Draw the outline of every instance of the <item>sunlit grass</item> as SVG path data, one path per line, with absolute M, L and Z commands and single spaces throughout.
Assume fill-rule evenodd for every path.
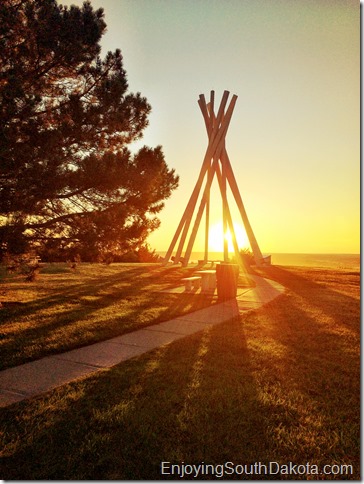
M 31 283 L 25 282 L 22 276 L 3 277 L 0 287 L 0 300 L 2 304 L 0 311 L 1 336 L 0 343 L 0 368 L 4 368 L 52 354 L 103 340 L 193 311 L 217 303 L 209 297 L 164 293 L 161 290 L 183 285 L 179 280 L 191 273 L 195 268 L 162 267 L 157 264 L 113 264 L 109 266 L 98 264 L 80 264 L 75 272 L 65 264 L 48 264 L 44 268 L 37 280 Z
M 288 288 L 286 293 L 265 306 L 243 317 L 214 327 L 56 390 L 36 399 L 18 403 L 4 410 L 1 418 L 2 438 L 2 466 L 0 474 L 7 479 L 160 479 L 160 461 L 220 464 L 229 461 L 239 464 L 269 462 L 325 465 L 344 464 L 353 465 L 354 475 L 319 476 L 320 479 L 360 479 L 360 440 L 360 333 L 359 274 L 355 272 L 305 269 L 272 268 L 264 270 L 266 275 L 279 281 Z M 276 478 L 307 479 L 311 476 L 272 476 Z M 262 475 L 255 478 L 269 479 L 273 477 Z

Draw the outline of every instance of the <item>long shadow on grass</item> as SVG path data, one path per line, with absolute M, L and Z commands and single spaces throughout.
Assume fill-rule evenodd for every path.
M 63 302 L 79 301 L 83 297 L 97 295 L 100 291 L 104 291 L 116 285 L 125 284 L 117 290 L 121 296 L 127 297 L 136 287 L 141 290 L 148 285 L 148 280 L 142 277 L 145 273 L 138 268 L 122 270 L 119 274 L 113 275 L 108 274 L 104 276 L 98 276 L 94 278 L 89 278 L 87 282 L 83 281 L 78 283 L 71 283 L 65 287 L 60 287 L 55 294 L 49 296 L 37 298 L 36 300 L 28 303 L 24 303 L 14 310 L 17 316 L 21 316 L 30 314 L 37 310 L 41 310 L 45 308 L 50 308 Z M 0 312 L 1 321 L 6 321 L 12 318 L 13 314 L 5 309 Z
M 294 272 L 294 271 L 275 266 L 265 268 L 266 275 L 272 278 L 287 288 L 293 293 L 306 300 L 308 300 L 310 305 L 315 307 L 329 316 L 340 322 L 340 324 L 349 329 L 353 329 L 353 322 L 350 318 L 351 315 L 357 316 L 360 303 L 359 297 L 360 293 L 360 276 L 359 272 L 345 272 L 326 270 L 319 271 L 319 275 L 322 275 L 321 283 L 315 282 Z M 334 289 L 325 283 L 325 276 L 331 283 L 330 276 L 332 274 L 337 277 L 337 282 L 340 282 L 340 277 L 344 278 L 350 276 L 354 276 L 354 283 L 357 287 L 357 297 L 353 297 L 339 292 Z M 311 270 L 312 276 L 315 274 L 315 270 Z
M 308 445 L 305 433 L 297 431 L 295 448 L 300 449 L 298 455 L 312 461 L 312 453 L 316 453 L 316 460 L 320 459 L 322 465 L 337 462 L 354 465 L 355 472 L 359 472 L 360 408 L 360 306 L 358 299 L 338 292 L 323 283 L 318 284 L 296 274 L 292 271 L 279 268 L 271 268 L 269 272 L 275 280 L 289 288 L 289 292 L 276 301 L 271 302 L 264 309 L 264 317 L 252 314 L 250 324 L 257 327 L 257 349 L 260 353 L 262 372 L 266 377 L 267 391 L 276 391 L 278 382 L 285 382 L 286 392 L 294 395 L 297 400 L 307 401 L 306 407 L 311 409 L 311 415 L 303 416 L 297 423 L 298 429 L 307 427 L 315 444 Z M 282 435 L 290 435 L 278 427 L 277 432 L 270 437 L 282 446 Z M 272 355 L 275 347 L 283 349 L 280 355 Z M 331 277 L 328 270 L 327 277 Z
M 50 397 L 6 409 L 4 423 L 9 441 L 5 443 L 5 457 L 1 474 L 6 479 L 148 479 L 179 478 L 179 475 L 161 475 L 161 462 L 169 462 L 175 464 L 223 464 L 228 461 L 237 464 L 247 464 L 265 460 L 269 454 L 270 444 L 266 416 L 277 410 L 260 402 L 252 370 L 242 323 L 237 319 L 188 337 L 180 341 L 128 362 L 52 393 Z M 24 443 L 19 446 L 11 446 L 11 440 Z M 226 475 L 225 478 L 241 478 L 240 475 Z M 215 478 L 210 474 L 198 478 Z
M 325 373 L 320 370 L 320 365 L 340 370 L 340 375 L 351 376 L 355 379 L 352 369 L 359 367 L 358 348 L 360 333 L 360 302 L 357 298 L 338 292 L 322 283 L 318 284 L 287 270 L 274 267 L 268 272 L 279 282 L 290 290 L 282 297 L 278 305 L 275 301 L 266 307 L 271 323 L 267 328 L 267 333 L 289 349 L 289 353 L 297 363 L 303 363 L 312 367 L 317 366 L 317 371 L 311 372 L 311 377 L 314 372 L 321 383 L 321 390 L 332 386 L 334 381 L 338 383 L 332 371 Z M 306 374 L 300 374 L 301 366 L 298 364 L 296 376 L 300 379 Z M 292 366 L 290 370 L 294 371 L 296 366 Z M 332 382 L 323 380 L 330 378 Z M 307 381 L 307 389 L 311 386 Z M 323 392 L 317 391 L 321 396 Z M 357 290 L 359 296 L 359 284 Z
M 160 475 L 161 462 L 195 464 L 222 464 L 226 462 L 245 464 L 270 461 L 326 464 L 339 463 L 357 463 L 356 474 L 359 468 L 358 433 L 359 364 L 344 333 L 335 335 L 332 331 L 343 327 L 341 318 L 354 298 L 339 294 L 338 305 L 339 315 L 316 297 L 318 289 L 329 291 L 320 295 L 331 297 L 330 291 L 306 280 L 301 281 L 285 271 L 278 274 L 281 284 L 289 285 L 291 291 L 251 314 L 243 321 L 235 320 L 194 335 L 76 383 L 54 391 L 48 396 L 29 402 L 23 402 L 4 410 L 2 423 L 5 441 L 1 474 L 6 479 L 147 479 L 178 478 L 171 475 Z M 256 479 L 269 479 L 281 476 L 251 476 Z M 229 479 L 242 476 L 224 475 Z
M 13 332 L 6 331 L 7 342 L 2 347 L 2 368 L 32 360 L 39 357 L 71 349 L 122 334 L 208 305 L 208 301 L 183 295 L 157 293 L 153 291 L 159 289 L 162 281 L 165 288 L 178 283 L 182 273 L 179 269 L 143 268 L 129 268 L 115 275 L 108 275 L 91 278 L 85 283 L 77 283 L 61 289 L 57 293 L 14 308 L 5 308 L 0 311 L 2 323 L 24 320 L 25 324 L 30 316 L 35 320 L 30 328 L 26 323 L 24 328 L 15 323 Z M 100 316 L 94 316 L 94 312 L 99 312 Z M 52 313 L 59 306 L 59 310 Z

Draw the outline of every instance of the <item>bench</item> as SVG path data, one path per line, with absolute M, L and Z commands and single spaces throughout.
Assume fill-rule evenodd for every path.
M 200 286 L 201 281 L 201 277 L 199 276 L 192 276 L 194 277 L 183 278 L 182 281 L 185 285 L 186 291 L 187 291 L 191 292 L 193 289 L 197 290 Z
M 202 292 L 209 293 L 214 293 L 214 292 L 216 288 L 216 270 L 206 270 L 196 271 L 196 274 L 200 275 L 202 279 L 201 283 L 202 285 Z

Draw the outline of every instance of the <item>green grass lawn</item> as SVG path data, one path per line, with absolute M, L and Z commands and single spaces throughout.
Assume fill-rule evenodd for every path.
M 183 285 L 180 280 L 193 272 L 196 268 L 162 267 L 158 264 L 80 264 L 74 272 L 65 264 L 46 264 L 35 283 L 26 282 L 23 276 L 8 276 L 3 272 L 0 287 L 0 301 L 2 305 L 0 312 L 0 370 L 46 356 L 100 341 L 193 311 L 217 303 L 211 297 L 164 293 L 160 290 Z M 240 275 L 239 284 L 248 284 L 247 279 Z
M 287 286 L 287 292 L 258 310 L 183 339 L 33 399 L 1 409 L 1 453 L 0 476 L 4 479 L 154 479 L 178 477 L 161 474 L 161 462 L 219 465 L 230 462 L 235 465 L 276 462 L 282 465 L 290 464 L 318 466 L 320 472 L 325 465 L 333 466 L 334 475 L 285 474 L 245 476 L 224 475 L 230 479 L 360 479 L 360 427 L 360 302 L 359 273 L 355 271 L 278 267 L 271 267 L 259 272 Z M 28 321 L 33 328 L 30 332 L 34 346 L 47 334 L 50 340 L 61 338 L 62 328 L 76 324 L 78 314 L 83 323 L 65 334 L 89 331 L 87 320 L 94 317 L 92 325 L 109 326 L 93 305 L 93 297 L 101 297 L 101 314 L 122 298 L 115 287 L 123 288 L 130 276 L 149 293 L 154 284 L 161 285 L 161 268 L 129 266 L 124 275 L 115 272 L 112 266 L 103 273 L 92 275 L 58 273 L 63 283 L 50 295 L 42 275 L 36 284 L 39 298 L 32 302 L 32 295 L 26 300 L 26 293 L 36 287 L 23 285 L 24 305 L 30 304 L 29 310 L 8 316 L 2 327 L 14 325 L 12 337 L 19 342 L 18 356 L 12 361 L 33 357 L 25 341 Z M 168 298 L 154 309 L 155 296 L 144 295 L 142 313 L 148 314 L 149 305 L 154 316 L 138 319 L 139 327 L 172 312 L 181 295 L 168 294 Z M 50 316 L 51 326 L 36 333 L 35 313 L 45 309 L 48 303 L 59 312 Z M 163 283 L 174 285 L 178 276 L 164 268 Z M 191 310 L 203 303 L 182 301 L 179 310 Z M 23 283 L 14 281 L 4 285 L 9 303 L 12 296 L 11 285 Z M 62 303 L 66 312 L 75 313 L 75 303 L 79 310 L 69 322 L 61 309 Z M 353 474 L 343 475 L 339 470 L 341 465 L 352 466 Z M 110 313 L 112 328 L 118 316 Z M 63 342 L 53 348 L 63 349 L 69 343 Z M 129 314 L 138 315 L 137 303 Z M 77 285 L 81 294 L 74 300 Z M 117 331 L 128 329 L 120 324 Z M 129 284 L 129 298 L 134 297 Z M 155 270 L 156 278 L 147 275 Z

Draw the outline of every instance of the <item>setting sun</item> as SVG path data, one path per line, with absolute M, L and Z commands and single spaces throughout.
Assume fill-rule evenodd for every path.
M 216 252 L 223 252 L 223 246 L 224 238 L 222 222 L 218 222 L 211 226 L 209 230 L 209 249 Z M 249 241 L 246 234 L 245 230 L 243 226 L 239 224 L 234 224 L 234 228 L 237 241 L 239 249 L 250 247 Z M 234 252 L 231 234 L 229 230 L 225 233 L 225 237 L 228 242 L 228 252 Z

